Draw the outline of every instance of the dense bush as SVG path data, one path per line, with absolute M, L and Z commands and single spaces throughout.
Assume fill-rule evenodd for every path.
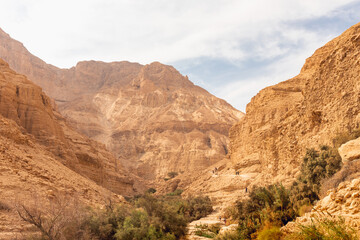
M 278 240 L 282 239 L 283 235 L 283 233 L 281 232 L 279 227 L 275 227 L 273 226 L 269 228 L 264 228 L 263 230 L 259 232 L 257 240 Z
M 279 184 L 277 184 L 264 187 L 254 188 L 249 194 L 249 199 L 236 202 L 237 216 L 233 216 L 238 219 L 239 223 L 238 231 L 241 239 L 255 239 L 259 231 L 261 231 L 264 226 L 282 226 L 297 217 L 290 200 L 289 191 Z
M 312 149 L 308 149 L 303 159 L 303 162 L 301 166 L 301 171 L 299 176 L 292 186 L 291 189 L 292 202 L 299 208 L 304 205 L 311 205 L 314 201 L 319 199 L 319 195 L 321 187 L 321 182 L 326 179 L 334 175 L 341 167 L 341 158 L 339 155 L 337 150 L 326 146 L 321 146 L 319 151 Z

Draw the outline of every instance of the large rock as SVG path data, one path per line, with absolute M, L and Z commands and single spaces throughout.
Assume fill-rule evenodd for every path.
M 352 140 L 344 144 L 338 149 L 342 159 L 344 163 L 347 162 L 360 159 L 360 138 L 357 139 L 353 140 Z
M 336 189 L 332 189 L 328 191 L 327 196 L 322 199 L 318 202 L 316 204 L 311 211 L 303 216 L 296 218 L 295 223 L 291 222 L 282 228 L 282 231 L 289 232 L 298 231 L 299 224 L 304 225 L 308 225 L 313 224 L 320 220 L 324 218 L 339 219 L 344 219 L 347 225 L 358 231 L 360 230 L 360 179 L 356 178 L 351 181 L 341 183 Z
M 93 61 L 79 62 L 75 67 L 68 69 L 59 69 L 44 62 L 29 53 L 20 42 L 11 39 L 9 35 L 0 30 L 0 55 L 17 71 L 28 76 L 32 80 L 43 88 L 46 93 L 56 101 L 60 111 L 74 127 L 93 139 L 105 144 L 108 149 L 114 153 L 121 163 L 139 175 L 148 179 L 165 178 L 169 172 L 188 173 L 196 173 L 202 170 L 224 158 L 228 152 L 228 132 L 231 126 L 244 115 L 224 101 L 215 97 L 200 87 L 196 86 L 172 67 L 161 64 L 157 62 L 144 66 L 136 63 L 122 62 L 105 63 Z

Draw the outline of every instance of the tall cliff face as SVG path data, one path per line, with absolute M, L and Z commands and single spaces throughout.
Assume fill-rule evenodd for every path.
M 299 170 L 301 162 L 307 148 L 316 148 L 320 145 L 333 145 L 332 139 L 339 133 L 346 132 L 359 127 L 360 117 L 360 24 L 357 24 L 315 52 L 306 62 L 298 76 L 262 90 L 255 96 L 247 106 L 246 115 L 230 129 L 230 148 L 229 161 L 223 160 L 190 180 L 191 184 L 184 187 L 186 195 L 197 193 L 208 193 L 217 205 L 222 206 L 235 201 L 240 197 L 245 195 L 246 188 L 250 188 L 255 185 L 263 185 L 278 182 L 285 184 L 291 184 Z M 212 171 L 216 166 L 219 170 L 215 175 Z
M 103 145 L 91 140 L 75 131 L 69 127 L 63 117 L 52 108 L 50 98 L 46 96 L 42 89 L 31 82 L 23 75 L 18 74 L 9 68 L 8 64 L 4 61 L 0 59 L 0 115 L 17 123 L 23 134 L 29 134 L 35 137 L 36 143 L 41 144 L 52 157 L 78 173 L 115 192 L 124 195 L 130 195 L 134 194 L 134 187 L 135 181 L 122 167 L 117 161 L 112 154 L 107 151 Z
M 248 105 L 246 116 L 230 130 L 231 146 L 231 159 L 236 168 L 243 172 L 255 172 L 257 182 L 291 181 L 297 172 L 301 160 L 306 148 L 316 147 L 320 144 L 332 145 L 332 139 L 337 133 L 347 131 L 359 127 L 360 85 L 360 61 L 360 24 L 357 24 L 315 52 L 306 62 L 299 75 L 292 79 L 264 89 L 257 94 Z
M 124 201 L 123 197 L 114 193 L 125 195 L 135 195 L 136 179 L 122 169 L 120 165 L 116 166 L 116 160 L 111 153 L 105 150 L 104 146 L 91 140 L 68 127 L 61 115 L 52 109 L 49 98 L 45 94 L 40 87 L 36 86 L 25 77 L 11 70 L 6 62 L 0 59 L 0 189 L 1 195 L 0 206 L 0 239 L 6 239 L 23 238 L 28 233 L 34 232 L 33 227 L 23 221 L 12 207 L 16 204 L 29 204 L 33 202 L 44 209 L 49 205 L 49 200 L 71 197 L 77 202 L 93 206 L 104 206 L 109 199 L 116 201 Z
M 136 63 L 122 62 L 105 63 L 96 61 L 80 62 L 74 67 L 70 69 L 59 69 L 47 64 L 29 53 L 22 44 L 12 39 L 5 33 L 0 31 L 0 55 L 16 70 L 26 75 L 33 81 L 42 87 L 46 93 L 56 101 L 60 111 L 74 127 L 90 137 L 106 145 L 108 149 L 114 153 L 121 163 L 139 175 L 148 179 L 163 178 L 170 172 L 197 172 L 224 158 L 228 151 L 228 129 L 244 115 L 224 101 L 215 97 L 192 83 L 173 68 L 156 62 L 145 66 Z

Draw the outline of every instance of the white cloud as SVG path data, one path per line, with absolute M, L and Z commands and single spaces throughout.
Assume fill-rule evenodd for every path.
M 12 1 L 3 1 L 0 11 L 0 21 L 3 27 L 12 35 L 24 43 L 32 51 L 50 63 L 63 67 L 69 67 L 79 60 L 89 58 L 93 59 L 114 60 L 126 59 L 145 63 L 157 60 L 168 62 L 197 57 L 218 56 L 231 59 L 240 59 L 246 56 L 243 49 L 239 48 L 238 42 L 245 39 L 261 40 L 261 36 L 271 34 L 282 22 L 321 16 L 326 14 L 340 6 L 352 1 L 349 0 L 335 1 L 323 0 L 311 1 L 267 0 L 248 1 L 230 0 L 200 0 L 196 1 L 184 0 L 171 1 L 163 0 L 122 0 L 118 1 L 110 0 L 106 1 L 96 0 L 65 0 L 61 1 L 33 0 L 16 0 Z
M 48 62 L 60 67 L 71 67 L 78 61 L 91 59 L 107 61 L 124 60 L 139 62 L 144 64 L 154 61 L 170 63 L 188 59 L 209 58 L 217 58 L 226 59 L 240 65 L 250 58 L 260 61 L 266 61 L 289 54 L 295 61 L 283 61 L 278 59 L 269 66 L 262 66 L 267 69 L 283 68 L 276 73 L 269 70 L 265 77 L 257 76 L 234 83 L 235 79 L 229 79 L 224 90 L 209 91 L 219 94 L 238 107 L 244 105 L 243 101 L 237 100 L 251 92 L 258 91 L 259 87 L 266 86 L 292 76 L 309 52 L 320 46 L 328 37 L 312 31 L 291 25 L 292 22 L 307 20 L 332 15 L 333 11 L 356 0 L 350 0 L 239 0 L 105 0 L 64 0 L 60 1 L 38 0 L 0 0 L 0 26 L 13 37 L 22 42 L 34 54 Z M 303 52 L 293 52 L 293 47 L 304 47 Z

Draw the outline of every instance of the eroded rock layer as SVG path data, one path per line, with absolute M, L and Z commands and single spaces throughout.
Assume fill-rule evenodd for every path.
M 357 24 L 315 52 L 306 62 L 299 75 L 294 78 L 262 90 L 255 96 L 247 106 L 246 116 L 242 119 L 230 130 L 231 146 L 231 160 L 235 169 L 243 173 L 255 173 L 251 183 L 290 182 L 298 171 L 302 157 L 305 152 L 306 148 L 317 147 L 321 144 L 332 145 L 332 139 L 339 133 L 359 128 L 360 92 L 360 24 Z
M 42 89 L 31 82 L 23 75 L 18 74 L 9 68 L 8 64 L 0 59 L 0 114 L 6 118 L 15 121 L 24 134 L 29 134 L 35 137 L 36 142 L 42 145 L 51 154 L 51 158 L 57 160 L 74 171 L 119 194 L 126 195 L 131 195 L 135 193 L 136 185 L 136 180 L 126 172 L 111 153 L 106 150 L 104 145 L 97 143 L 78 133 L 69 127 L 61 115 L 52 109 L 51 100 L 45 94 Z
M 221 161 L 200 174 L 187 180 L 192 183 L 185 187 L 185 196 L 197 193 L 207 194 L 214 200 L 216 205 L 223 206 L 235 201 L 246 194 L 246 189 L 250 190 L 254 185 L 265 185 L 280 182 L 286 186 L 291 184 L 299 170 L 302 160 L 307 148 L 317 148 L 321 145 L 333 146 L 333 138 L 340 133 L 347 133 L 358 128 L 360 119 L 360 24 L 357 24 L 315 52 L 306 62 L 298 76 L 262 90 L 255 96 L 247 106 L 246 115 L 230 129 L 230 149 L 229 160 Z M 359 156 L 357 145 L 360 140 L 355 140 L 340 149 L 344 161 L 351 161 Z
M 224 101 L 213 96 L 203 89 L 195 85 L 173 68 L 156 62 L 145 66 L 136 63 L 122 62 L 107 63 L 94 61 L 80 62 L 74 67 L 70 69 L 59 69 L 44 62 L 29 53 L 22 44 L 12 39 L 5 33 L 0 30 L 0 55 L 16 70 L 26 75 L 33 81 L 42 87 L 46 93 L 56 101 L 60 111 L 74 127 L 93 139 L 105 144 L 108 149 L 113 152 L 123 165 L 146 179 L 165 178 L 169 172 L 186 173 L 195 173 L 217 162 L 225 157 L 228 152 L 228 131 L 232 125 L 240 119 L 243 115 Z

